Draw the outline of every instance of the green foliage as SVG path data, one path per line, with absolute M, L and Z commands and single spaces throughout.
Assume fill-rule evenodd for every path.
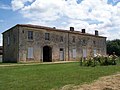
M 92 67 L 96 66 L 94 59 L 88 59 L 84 61 L 83 64 L 85 66 L 92 66 Z
M 101 67 L 102 66 L 97 66 L 93 68 L 94 67 L 83 67 L 78 65 L 81 63 L 75 62 L 77 63 L 73 63 L 55 64 L 41 64 L 37 65 L 21 66 L 14 66 L 0 67 L 0 90 L 50 90 L 53 88 L 57 88 L 57 89 L 64 86 L 65 85 L 72 84 L 76 85 L 86 83 L 86 82 L 89 83 L 99 78 L 100 77 L 113 74 L 119 72 L 120 72 L 120 66 L 118 65 L 111 66 L 107 66 Z
M 111 55 L 111 53 L 112 55 L 114 51 L 116 55 L 119 56 L 120 56 L 120 40 L 119 39 L 115 39 L 117 40 L 107 41 L 107 54 Z
M 83 61 L 83 66 L 93 66 L 91 67 L 98 65 L 103 66 L 112 65 L 116 65 L 118 61 L 117 62 L 118 58 L 117 60 L 118 57 L 115 55 L 111 55 L 107 57 L 101 56 L 97 56 L 93 58 L 87 59 Z M 81 65 L 82 65 L 82 64 L 81 63 Z

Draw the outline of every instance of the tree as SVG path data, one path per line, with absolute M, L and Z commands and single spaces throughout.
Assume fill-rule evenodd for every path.
M 108 40 L 107 43 L 107 54 L 111 55 L 111 53 L 112 55 L 114 51 L 116 55 L 119 56 L 120 56 L 120 40 L 118 39 L 114 40 L 110 40 L 112 41 Z

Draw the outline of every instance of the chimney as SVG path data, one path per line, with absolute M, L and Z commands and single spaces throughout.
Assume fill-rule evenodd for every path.
M 95 35 L 98 36 L 98 30 L 95 30 Z
M 82 33 L 85 33 L 85 29 L 82 29 Z
M 70 31 L 74 31 L 74 27 L 70 27 Z
M 53 27 L 53 29 L 56 29 L 56 27 Z

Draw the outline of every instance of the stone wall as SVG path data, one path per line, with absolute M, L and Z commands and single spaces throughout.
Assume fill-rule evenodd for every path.
M 66 60 L 68 55 L 66 54 L 68 53 L 67 48 L 68 50 L 67 46 L 68 48 L 67 44 L 68 46 L 67 41 L 68 43 L 67 37 L 67 33 L 60 32 L 47 30 L 39 29 L 35 29 L 29 28 L 23 27 L 25 28 L 21 28 L 19 34 L 20 32 L 19 39 L 19 49 L 20 47 L 19 56 L 20 56 L 19 59 L 20 61 L 30 61 L 43 62 L 43 47 L 46 46 L 50 46 L 52 49 L 52 61 L 56 61 L 59 60 L 59 49 L 62 48 L 64 49 L 65 53 L 64 52 L 65 60 Z M 33 52 L 34 58 L 33 60 L 29 60 L 27 57 L 28 53 L 27 51 L 28 47 L 33 47 Z M 33 40 L 28 40 L 27 35 L 28 35 L 28 31 L 33 31 Z M 50 40 L 45 40 L 45 33 L 50 33 Z M 63 36 L 63 42 L 60 42 L 60 36 Z M 23 60 L 23 56 L 26 55 L 26 59 L 25 57 L 24 60 Z M 24 30 L 24 34 L 23 32 Z
M 76 61 L 80 60 L 80 58 L 84 56 L 83 53 L 86 49 L 86 53 L 87 57 L 93 57 L 94 55 L 94 50 L 96 50 L 96 53 L 103 54 L 101 55 L 106 55 L 106 38 L 104 37 L 97 36 L 88 34 L 84 34 L 79 32 L 71 31 L 70 32 L 66 31 L 67 32 L 58 30 L 57 31 L 54 27 L 53 30 L 44 29 L 27 27 L 21 26 L 15 26 L 15 27 L 3 33 L 3 40 L 4 50 L 3 61 L 10 61 L 27 62 L 43 62 L 43 47 L 45 46 L 49 46 L 52 50 L 52 61 L 60 61 L 60 50 L 63 50 L 64 52 L 64 61 Z M 28 58 L 28 48 L 31 47 L 33 48 L 33 58 Z M 33 31 L 33 39 L 31 40 L 28 39 L 28 31 Z M 50 37 L 50 40 L 45 40 L 45 33 L 49 33 Z M 7 36 L 10 36 L 10 43 L 8 46 L 7 41 Z M 73 51 L 74 53 L 76 55 L 73 55 Z M 62 39 L 63 36 L 63 41 Z
M 3 33 L 3 62 L 17 62 L 18 60 L 18 39 L 19 33 L 18 35 L 19 31 L 18 33 L 19 29 L 19 27 L 16 27 L 12 28 L 7 31 Z
M 87 53 L 87 57 L 93 57 L 94 55 L 94 50 L 96 50 L 96 54 L 97 53 L 105 55 L 106 53 L 106 45 L 105 41 L 107 39 L 102 37 L 96 36 L 92 36 L 81 34 L 81 35 L 79 34 L 69 33 L 58 31 L 53 31 L 42 29 L 38 29 L 25 27 L 21 27 L 19 41 L 19 49 L 20 47 L 19 56 L 20 54 L 19 60 L 22 61 L 30 61 L 43 62 L 43 47 L 46 46 L 50 46 L 52 49 L 52 61 L 60 61 L 60 48 L 63 48 L 64 54 L 64 61 L 72 60 L 77 61 L 75 60 L 80 60 L 80 59 L 83 55 L 83 49 L 86 49 Z M 27 53 L 28 55 L 27 48 L 29 47 L 33 47 L 34 57 L 34 59 L 30 60 L 27 57 Z M 33 31 L 33 40 L 28 40 L 27 36 L 28 32 L 29 31 Z M 50 35 L 50 40 L 45 40 L 45 33 L 49 33 Z M 73 49 L 76 49 L 76 58 L 73 58 Z M 60 41 L 60 37 L 63 36 L 63 42 Z M 73 38 L 75 38 L 75 41 L 73 41 Z M 26 58 L 22 58 L 25 56 L 26 56 Z M 26 60 L 23 60 L 24 59 Z

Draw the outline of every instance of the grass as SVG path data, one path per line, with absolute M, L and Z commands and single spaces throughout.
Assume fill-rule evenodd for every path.
M 105 66 L 87 67 L 82 67 L 77 61 L 76 63 L 72 63 L 56 64 L 40 64 L 36 65 L 22 66 L 12 66 L 0 67 L 0 90 L 27 90 L 25 89 L 32 90 L 49 90 L 53 88 L 59 88 L 65 85 L 70 84 L 76 84 L 74 85 L 82 84 L 86 82 L 88 83 L 92 82 L 92 81 L 97 79 L 102 76 L 110 75 L 115 73 L 120 72 L 120 65 L 112 66 Z

